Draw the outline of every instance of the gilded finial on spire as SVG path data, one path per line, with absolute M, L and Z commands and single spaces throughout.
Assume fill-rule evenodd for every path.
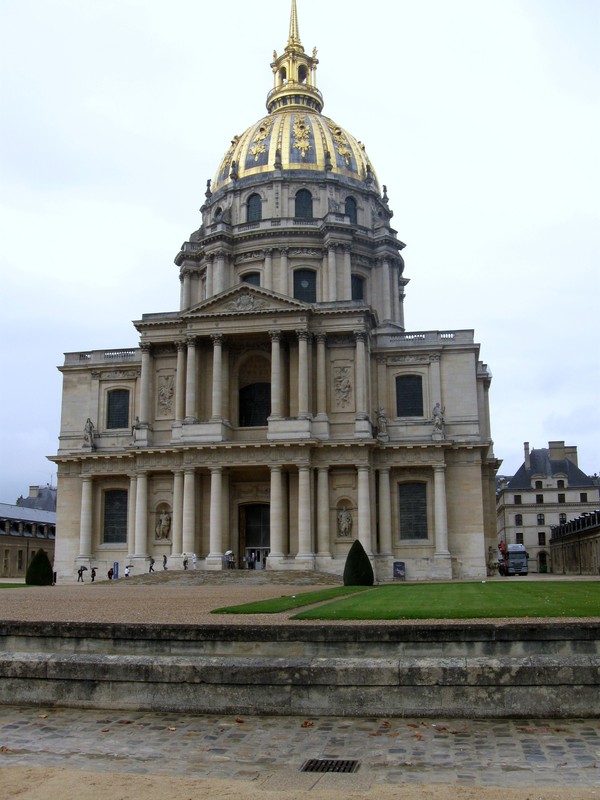
M 298 22 L 297 9 L 296 0 L 292 0 L 290 20 L 290 24 L 288 46 L 302 46 L 300 38 Z
M 323 98 L 316 86 L 316 69 L 319 62 L 317 57 L 317 49 L 313 48 L 312 56 L 305 53 L 300 38 L 296 0 L 292 0 L 291 7 L 288 42 L 283 53 L 279 57 L 274 50 L 271 66 L 274 76 L 274 86 L 267 99 L 267 107 L 270 112 L 292 107 L 300 107 L 316 111 L 320 113 L 323 106 Z

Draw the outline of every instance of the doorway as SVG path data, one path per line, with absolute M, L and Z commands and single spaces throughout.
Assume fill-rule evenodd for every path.
M 240 546 L 239 551 L 243 559 L 242 567 L 250 569 L 265 569 L 266 561 L 270 551 L 270 506 L 266 504 L 249 504 L 240 506 L 239 513 Z

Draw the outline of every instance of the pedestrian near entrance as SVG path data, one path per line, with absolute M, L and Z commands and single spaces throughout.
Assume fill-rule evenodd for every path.
M 154 566 L 155 562 L 154 558 L 151 557 L 150 559 L 149 568 L 149 573 L 153 573 L 154 571 Z
M 184 570 L 187 570 L 188 568 L 188 560 L 187 556 L 186 556 L 183 561 L 183 566 Z
M 129 577 L 130 571 L 128 566 L 126 566 L 124 572 L 124 574 L 126 578 Z
M 235 567 L 235 556 L 233 552 L 230 552 L 228 556 L 228 569 L 233 570 Z
M 165 555 L 163 555 L 163 570 L 167 570 L 167 556 Z
M 91 581 L 92 583 L 95 581 L 96 573 L 96 569 L 94 568 L 92 568 L 91 573 Z
M 109 568 L 107 575 L 108 579 L 111 580 L 113 579 L 114 572 L 113 568 Z
M 83 579 L 83 575 L 84 569 L 82 566 L 78 568 L 77 574 L 78 572 L 78 577 L 77 582 L 84 582 Z

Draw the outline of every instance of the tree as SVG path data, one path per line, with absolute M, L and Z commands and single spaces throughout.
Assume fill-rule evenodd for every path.
M 47 554 L 43 549 L 39 549 L 32 558 L 26 573 L 25 584 L 30 585 L 46 586 L 53 584 L 53 574 L 52 565 Z
M 359 540 L 355 540 L 352 545 L 347 556 L 343 576 L 343 581 L 345 586 L 372 586 L 374 583 L 374 575 L 371 563 L 367 554 Z

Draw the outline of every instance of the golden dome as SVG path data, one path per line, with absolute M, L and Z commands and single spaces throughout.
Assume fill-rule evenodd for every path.
M 311 55 L 306 54 L 300 40 L 296 8 L 296 0 L 292 0 L 289 39 L 284 51 L 279 57 L 275 51 L 271 65 L 274 77 L 274 87 L 269 93 L 267 100 L 268 115 L 251 126 L 241 135 L 234 138 L 218 169 L 211 188 L 213 193 L 242 179 L 283 171 L 299 171 L 331 173 L 362 182 L 379 191 L 376 177 L 363 145 L 332 120 L 321 114 L 323 103 L 322 95 L 316 86 L 316 70 L 318 63 L 316 47 Z

